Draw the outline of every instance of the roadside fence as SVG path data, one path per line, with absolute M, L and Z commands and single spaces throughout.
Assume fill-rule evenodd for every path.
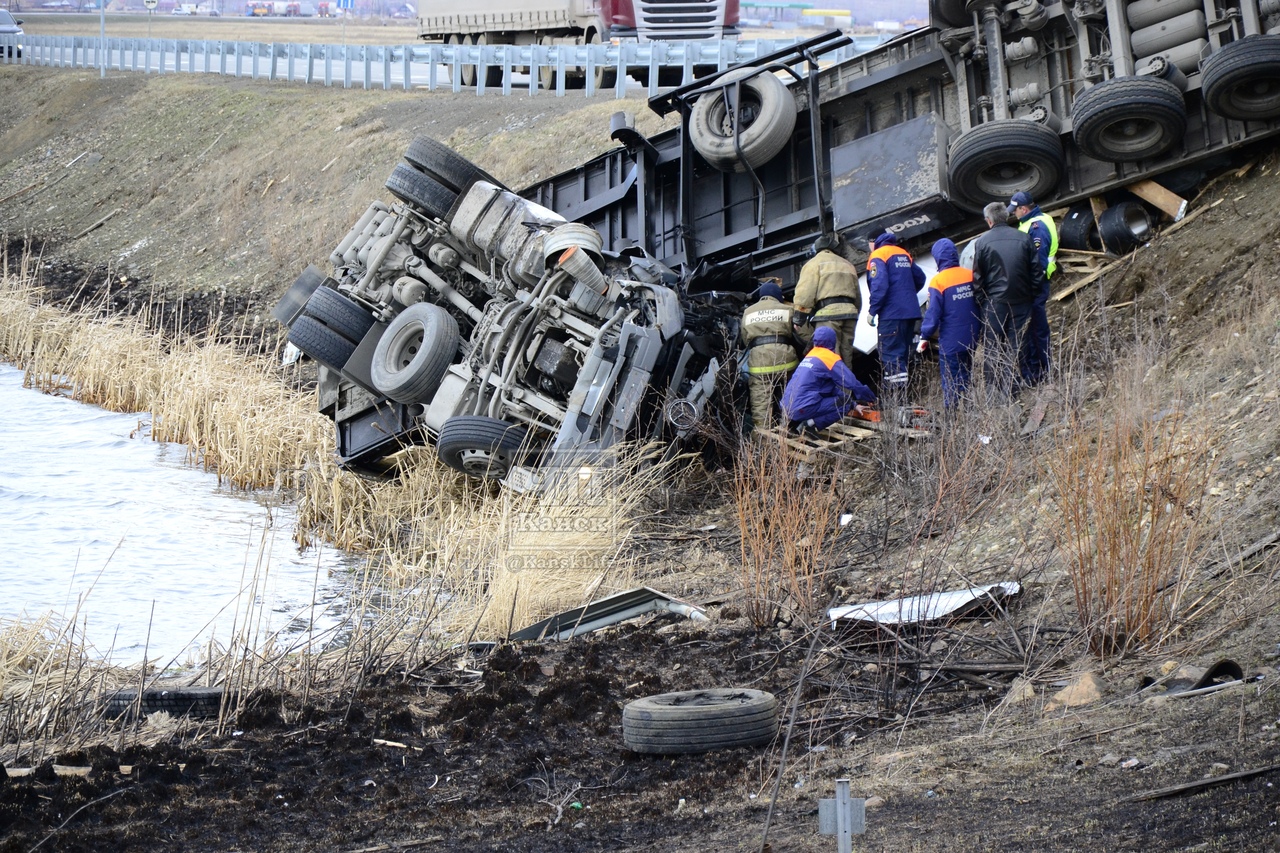
M 616 71 L 615 97 L 623 98 L 629 86 L 627 74 L 647 80 L 648 94 L 656 94 L 659 87 L 690 82 L 706 68 L 723 69 L 790 46 L 798 39 L 718 40 L 575 45 L 457 45 L 431 44 L 388 46 L 241 42 L 77 36 L 0 36 L 0 63 L 152 73 L 200 73 L 373 89 L 414 88 L 459 92 L 474 89 L 477 95 L 547 92 L 561 97 L 576 89 L 591 97 L 596 93 L 600 71 Z M 879 38 L 855 37 L 855 42 L 824 55 L 823 62 L 838 62 L 872 48 Z

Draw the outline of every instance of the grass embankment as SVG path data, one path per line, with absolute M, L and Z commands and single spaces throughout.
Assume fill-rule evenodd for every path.
M 224 648 L 208 650 L 203 682 L 247 688 L 269 686 L 306 692 L 339 691 L 388 673 L 414 670 L 460 640 L 496 638 L 583 599 L 589 590 L 605 592 L 632 584 L 634 571 L 622 554 L 639 505 L 664 469 L 621 466 L 619 476 L 595 475 L 588 489 L 573 488 L 539 496 L 521 496 L 481 487 L 439 464 L 432 453 L 406 453 L 398 481 L 369 480 L 338 469 L 333 458 L 332 423 L 315 412 L 313 395 L 296 390 L 296 379 L 278 366 L 278 358 L 248 358 L 230 342 L 236 331 L 214 329 L 201 338 L 177 341 L 148 327 L 146 311 L 126 320 L 88 311 L 67 313 L 39 301 L 30 258 L 5 259 L 0 286 L 0 358 L 23 369 L 30 386 L 121 412 L 149 412 L 152 439 L 186 444 L 191 463 L 205 467 L 234 488 L 264 490 L 300 501 L 300 540 L 321 537 L 346 549 L 372 555 L 364 574 L 353 582 L 346 622 L 329 635 L 295 638 L 287 644 L 261 633 L 256 577 L 247 581 L 234 636 Z M 77 637 L 77 613 L 60 620 L 41 619 L 26 625 L 6 625 L 0 639 L 0 744 L 99 734 L 103 724 L 91 710 L 108 690 L 154 673 L 112 668 L 91 659 Z

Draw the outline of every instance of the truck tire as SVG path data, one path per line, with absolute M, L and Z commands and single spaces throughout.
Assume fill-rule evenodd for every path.
M 370 378 L 375 388 L 389 399 L 402 404 L 427 403 L 435 393 L 456 352 L 459 341 L 458 323 L 443 307 L 429 303 L 418 303 L 407 308 L 392 321 L 378 340 L 370 366 Z
M 356 345 L 332 329 L 309 316 L 299 316 L 290 328 L 287 340 L 300 350 L 317 361 L 339 372 L 355 351 Z
M 1025 120 L 1014 119 L 990 122 L 973 128 L 959 137 L 950 147 L 948 159 L 948 178 L 952 199 L 962 206 L 978 210 L 991 201 L 1007 202 L 1015 191 L 1026 191 L 1038 200 L 1051 198 L 1055 193 L 1063 172 L 1065 159 L 1061 141 L 1056 133 L 1046 126 Z
M 456 193 L 406 163 L 399 163 L 385 182 L 385 187 L 399 199 L 418 208 L 433 218 L 446 221 L 453 206 L 457 199 Z
M 465 193 L 476 181 L 485 181 L 506 189 L 504 185 L 484 170 L 447 146 L 429 137 L 419 136 L 410 143 L 403 158 L 414 167 L 446 188 L 460 195 Z
M 375 321 L 370 312 L 343 294 L 331 288 L 322 286 L 317 288 L 312 294 L 303 309 L 302 314 L 315 319 L 347 339 L 358 344 L 372 327 Z
M 146 689 L 142 691 L 140 708 L 143 715 L 164 711 L 174 716 L 215 717 L 219 714 L 223 701 L 224 691 L 222 687 L 189 687 L 176 689 Z M 137 688 L 117 691 L 107 698 L 106 710 L 107 716 L 118 717 L 130 713 L 139 706 Z
M 1187 112 L 1180 89 L 1170 81 L 1153 77 L 1117 77 L 1092 86 L 1076 97 L 1072 109 L 1073 137 L 1078 147 L 1090 157 L 1105 162 L 1131 162 L 1160 156 L 1182 141 L 1187 126 Z
M 617 67 L 597 65 L 594 70 L 593 84 L 595 92 L 615 88 L 617 81 Z M 597 45 L 602 43 L 601 35 L 597 32 L 592 34 L 587 44 Z
M 484 72 L 485 76 L 484 80 L 486 89 L 491 88 L 500 88 L 503 83 L 503 68 L 494 66 L 484 66 Z M 489 42 L 488 37 L 484 34 L 480 34 L 472 36 L 470 42 L 475 45 L 482 47 L 487 46 Z M 480 65 L 475 66 L 476 71 L 475 78 L 478 82 L 479 77 Z
M 1059 248 L 1076 250 L 1097 251 L 1101 250 L 1102 246 L 1091 204 L 1085 202 L 1071 206 L 1059 227 Z
M 523 427 L 498 419 L 482 416 L 454 416 L 445 421 L 441 429 L 436 445 L 439 458 L 445 465 L 470 476 L 483 479 L 502 479 L 523 456 L 527 433 Z
M 476 65 L 468 63 L 461 63 L 460 74 L 461 87 L 466 88 L 476 88 L 478 77 L 478 69 Z M 475 44 L 474 37 L 459 34 L 454 37 L 458 46 L 462 47 Z
M 722 171 L 746 171 L 747 164 L 754 168 L 769 161 L 786 146 L 795 128 L 797 109 L 794 99 L 785 84 L 771 72 L 764 72 L 744 81 L 739 87 L 743 103 L 738 111 L 743 120 L 740 132 L 741 160 L 734 148 L 734 114 L 727 108 L 725 91 L 711 91 L 699 98 L 693 108 L 690 121 L 690 135 L 693 146 L 709 164 Z M 746 78 L 755 71 L 753 66 L 725 73 L 718 82 L 726 84 Z
M 1137 202 L 1127 201 L 1110 207 L 1100 215 L 1098 222 L 1098 229 L 1102 243 L 1106 251 L 1118 255 L 1126 254 L 1149 240 L 1152 235 L 1152 219 L 1144 206 Z
M 1202 89 L 1207 106 L 1214 112 L 1227 118 L 1245 121 L 1263 121 L 1280 117 L 1280 35 L 1252 35 L 1228 44 L 1210 56 L 1201 65 Z
M 717 749 L 768 744 L 776 736 L 778 704 L 774 695 L 762 691 L 746 689 L 707 689 L 662 694 L 639 699 L 627 704 L 623 711 L 623 733 L 625 746 L 636 752 L 659 754 L 695 753 Z

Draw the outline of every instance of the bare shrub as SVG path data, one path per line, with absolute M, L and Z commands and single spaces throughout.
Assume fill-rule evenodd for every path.
M 1209 424 L 1176 408 L 1156 413 L 1152 393 L 1142 385 L 1143 361 L 1136 358 L 1129 372 L 1120 374 L 1110 417 L 1091 426 L 1078 420 L 1048 460 L 1057 511 L 1051 522 L 1054 537 L 1065 558 L 1073 586 L 1078 616 L 1094 654 L 1106 657 L 1166 643 L 1177 629 L 1186 596 L 1213 526 L 1202 510 L 1203 497 L 1212 471 L 1215 435 Z

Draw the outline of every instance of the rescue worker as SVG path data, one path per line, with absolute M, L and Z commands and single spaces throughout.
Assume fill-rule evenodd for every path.
M 901 397 L 907 387 L 909 354 L 917 323 L 922 319 L 917 292 L 927 284 L 925 274 L 906 251 L 897 245 L 896 236 L 886 231 L 870 239 L 867 272 L 869 295 L 868 312 L 871 324 L 877 328 L 879 352 L 883 370 L 882 392 L 892 392 Z
M 1059 244 L 1058 232 L 1053 219 L 1042 211 L 1029 193 L 1019 191 L 1013 195 L 1008 210 L 1009 215 L 1018 217 L 1020 230 L 1030 235 L 1035 245 L 1044 273 L 1044 285 L 1032 305 L 1031 315 L 1020 358 L 1021 372 L 1025 384 L 1032 386 L 1043 382 L 1049 370 L 1051 351 L 1050 329 L 1047 318 L 1046 305 L 1050 290 L 1049 282 L 1056 270 L 1056 256 Z
M 838 343 L 833 348 L 848 365 L 852 362 L 854 336 L 858 311 L 858 299 L 859 289 L 857 268 L 838 253 L 839 243 L 836 237 L 822 234 L 813 244 L 813 257 L 802 267 L 793 298 L 796 335 L 803 341 L 808 341 L 814 328 L 828 327 L 836 333 Z
M 975 241 L 974 266 L 974 282 L 982 312 L 986 370 L 998 393 L 1007 397 L 1013 392 L 1014 370 L 1035 298 L 1044 287 L 1044 274 L 1036 248 L 1030 236 L 1009 226 L 1006 205 L 993 201 L 983 209 L 989 230 Z
M 872 403 L 876 401 L 876 394 L 861 382 L 834 350 L 837 340 L 834 330 L 826 326 L 819 326 L 813 332 L 813 347 L 801 362 L 784 389 L 781 406 L 783 418 L 793 430 L 819 431 L 835 423 L 851 412 L 861 411 L 861 403 Z
M 798 362 L 792 331 L 792 308 L 784 303 L 781 287 L 777 279 L 764 279 L 758 290 L 759 299 L 745 310 L 741 322 L 741 339 L 747 350 L 748 385 L 753 426 L 757 429 L 770 429 L 776 419 L 774 414 L 787 379 Z
M 971 375 L 973 352 L 978 342 L 981 325 L 981 316 L 974 289 L 972 271 L 960 265 L 959 254 L 952 240 L 944 238 L 935 242 L 930 250 L 939 271 L 929 281 L 929 303 L 920 332 L 921 340 L 917 350 L 922 353 L 927 349 L 929 340 L 936 336 L 942 387 L 945 408 L 953 408 L 968 387 Z

